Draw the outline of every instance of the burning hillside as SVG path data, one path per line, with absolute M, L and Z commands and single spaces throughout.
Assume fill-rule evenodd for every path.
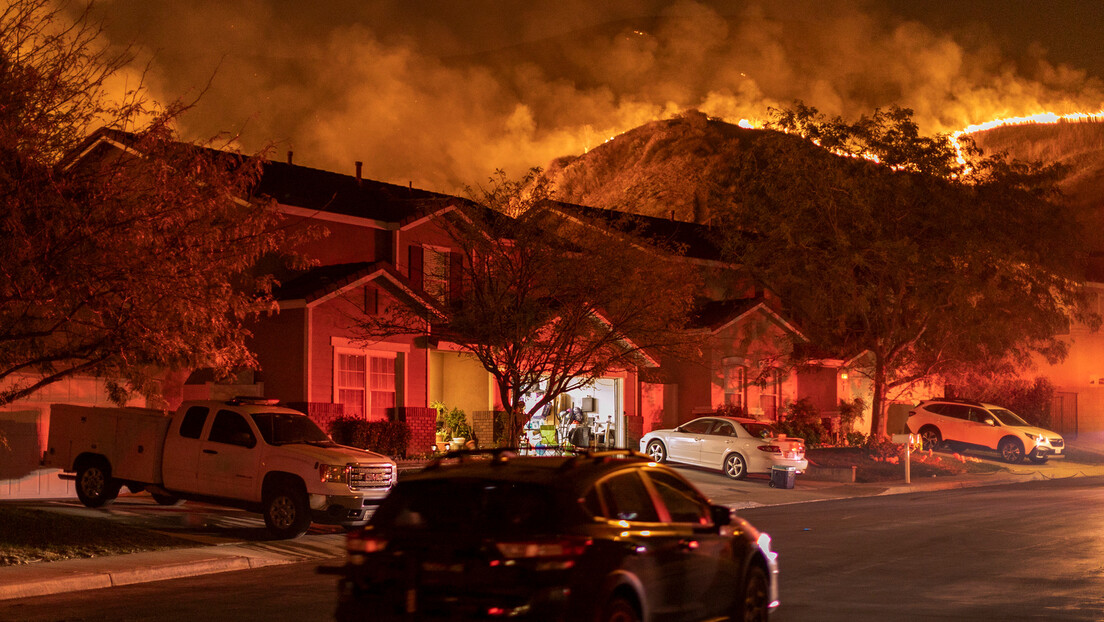
M 558 200 L 686 221 L 707 222 L 711 208 L 728 201 L 733 189 L 726 180 L 734 179 L 742 160 L 740 154 L 763 141 L 787 140 L 791 138 L 773 131 L 750 129 L 707 118 L 699 112 L 689 112 L 671 119 L 647 124 L 615 137 L 582 156 L 561 158 L 550 164 L 548 172 L 555 185 Z M 1104 211 L 1104 122 L 1092 120 L 1045 123 L 1004 124 L 968 133 L 986 153 L 1007 152 L 1013 159 L 1063 163 L 1071 170 L 1060 186 L 1066 198 L 1078 205 Z

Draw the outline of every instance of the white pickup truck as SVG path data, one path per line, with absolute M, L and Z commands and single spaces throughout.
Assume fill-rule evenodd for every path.
M 367 522 L 369 507 L 378 504 L 390 491 L 397 477 L 396 464 L 386 456 L 334 443 L 309 417 L 295 410 L 277 406 L 278 401 L 258 398 L 237 398 L 227 401 L 192 401 L 183 403 L 173 415 L 154 409 L 89 407 L 58 404 L 51 407 L 48 442 L 42 465 L 63 469 L 62 477 L 74 477 L 77 496 L 87 507 L 97 507 L 114 500 L 123 485 L 133 492 L 148 490 L 159 504 L 174 504 L 184 499 L 202 500 L 263 513 L 267 528 L 278 538 L 295 538 L 306 532 L 312 522 L 357 526 Z

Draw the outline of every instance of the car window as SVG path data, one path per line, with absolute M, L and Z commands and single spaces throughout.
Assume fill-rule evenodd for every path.
M 1009 426 L 1030 426 L 1030 424 L 1014 413 L 1005 409 L 994 408 L 989 412 L 996 417 L 999 422 Z
M 689 422 L 680 427 L 680 431 L 692 434 L 705 434 L 708 430 L 713 420 L 709 419 L 700 419 Z
M 724 421 L 716 421 L 710 431 L 711 435 L 731 437 L 737 436 L 736 430 L 730 422 Z
M 750 422 L 741 424 L 751 437 L 766 439 L 778 436 L 773 427 L 765 423 Z
M 216 415 L 208 439 L 209 441 L 252 448 L 256 445 L 256 439 L 244 418 L 236 412 L 227 410 L 220 410 Z
M 463 531 L 502 534 L 551 532 L 560 513 L 555 510 L 554 492 L 548 487 L 541 484 L 450 479 L 400 483 L 373 515 L 372 524 L 410 531 Z
M 650 522 L 658 522 L 659 518 L 651 497 L 639 475 L 634 470 L 612 476 L 599 484 L 606 507 L 606 517 L 615 520 L 620 520 Z
M 268 444 L 277 445 L 292 443 L 315 442 L 327 442 L 331 439 L 308 417 L 300 414 L 288 413 L 252 413 L 251 417 L 260 432 L 262 437 Z
M 988 420 L 995 422 L 995 419 L 991 413 L 983 408 L 970 408 L 969 417 L 970 421 L 978 423 L 984 423 Z
M 209 411 L 208 407 L 198 406 L 193 406 L 187 410 L 181 422 L 179 430 L 179 435 L 184 438 L 199 439 Z
M 968 406 L 957 404 L 943 404 L 943 414 L 954 418 L 966 420 L 969 416 L 970 407 Z
M 924 405 L 924 409 L 930 412 L 940 415 L 945 415 L 945 404 L 929 404 L 925 406 Z
M 669 513 L 671 522 L 682 523 L 692 523 L 700 525 L 708 525 L 710 521 L 709 504 L 687 484 L 672 474 L 656 470 L 647 473 L 659 496 Z

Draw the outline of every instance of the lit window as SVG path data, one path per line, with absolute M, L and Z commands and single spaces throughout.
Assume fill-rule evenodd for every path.
M 336 354 L 335 393 L 335 402 L 343 405 L 343 409 L 346 416 L 376 420 L 386 419 L 388 409 L 395 407 L 397 402 L 396 377 L 396 356 L 392 354 L 363 354 L 339 352 Z
M 726 366 L 724 370 L 724 400 L 726 405 L 736 406 L 742 408 L 746 408 L 746 402 L 747 368 L 743 366 Z

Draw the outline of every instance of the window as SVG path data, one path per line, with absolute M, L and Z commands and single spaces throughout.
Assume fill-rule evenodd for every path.
M 210 441 L 253 448 L 256 443 L 255 437 L 245 419 L 238 413 L 226 410 L 222 410 L 217 413 L 211 428 L 208 440 Z
M 187 410 L 181 422 L 179 431 L 180 437 L 195 439 L 199 439 L 209 411 L 208 407 L 194 406 Z
M 710 432 L 711 435 L 719 436 L 734 437 L 738 436 L 735 429 L 728 421 L 718 421 L 714 426 Z
M 423 256 L 423 284 L 424 290 L 440 302 L 447 302 L 449 294 L 450 270 L 450 254 L 447 248 L 425 246 Z
M 779 370 L 775 369 L 769 369 L 762 372 L 760 387 L 760 408 L 767 419 L 773 420 L 777 420 L 781 394 L 781 374 Z
M 607 518 L 617 520 L 653 522 L 658 522 L 658 515 L 648 492 L 638 474 L 634 471 L 616 475 L 604 481 L 601 487 L 608 513 Z
M 747 368 L 740 365 L 729 365 L 724 368 L 724 403 L 728 405 L 738 406 L 746 411 L 747 405 L 746 388 Z
M 691 434 L 705 434 L 708 430 L 713 421 L 712 419 L 699 419 L 690 422 L 680 427 L 678 431 Z
M 338 351 L 336 355 L 335 392 L 335 402 L 343 405 L 345 415 L 373 420 L 387 419 L 388 409 L 397 405 L 397 380 L 396 367 L 397 355 L 393 353 L 355 353 Z
M 708 503 L 691 489 L 687 484 L 671 474 L 660 471 L 649 471 L 648 476 L 652 482 L 659 496 L 669 513 L 671 522 L 682 523 L 692 523 L 700 525 L 706 525 L 710 523 L 710 512 Z

